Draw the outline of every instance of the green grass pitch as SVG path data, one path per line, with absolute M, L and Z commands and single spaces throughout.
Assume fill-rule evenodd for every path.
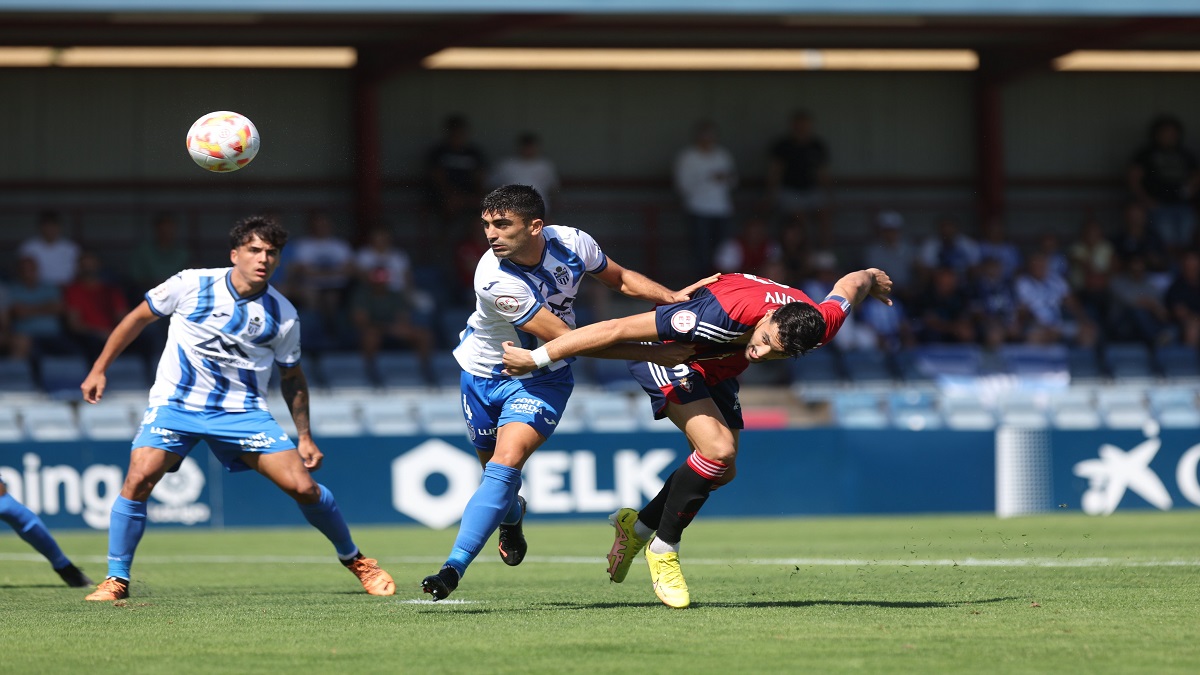
M 356 539 L 367 554 L 379 558 L 399 583 L 395 598 L 370 598 L 333 559 L 330 546 L 313 530 L 188 531 L 150 528 L 135 560 L 133 596 L 125 603 L 85 603 L 80 589 L 69 589 L 12 533 L 0 529 L 0 670 L 11 673 L 511 673 L 1028 672 L 1197 673 L 1200 668 L 1200 510 L 1091 518 L 1066 513 L 1001 521 L 990 517 L 915 517 L 697 521 L 688 532 L 682 559 L 694 603 L 689 610 L 670 610 L 654 597 L 641 557 L 623 585 L 608 583 L 602 558 L 612 540 L 607 522 L 529 523 L 530 559 L 514 570 L 499 563 L 493 540 L 448 603 L 427 604 L 418 586 L 447 553 L 455 532 L 405 528 L 356 527 Z M 93 577 L 102 577 L 106 538 L 103 533 L 59 532 L 62 547 Z

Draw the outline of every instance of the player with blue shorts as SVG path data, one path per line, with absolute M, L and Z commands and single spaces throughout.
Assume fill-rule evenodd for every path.
M 297 501 L 305 518 L 332 542 L 339 559 L 372 595 L 393 595 L 395 588 L 392 578 L 373 561 L 360 553 L 329 489 L 315 482 L 309 473 L 318 469 L 324 457 L 310 435 L 308 384 L 300 365 L 300 326 L 294 306 L 268 282 L 278 265 L 288 234 L 275 220 L 252 216 L 236 224 L 230 233 L 232 267 L 185 270 L 146 293 L 145 300 L 117 325 L 81 387 L 86 403 L 100 403 L 106 385 L 105 370 L 147 325 L 160 318 L 170 317 L 168 338 L 149 397 L 149 405 L 133 443 L 128 473 L 110 514 L 108 576 L 86 600 L 109 601 L 128 597 L 132 559 L 145 528 L 148 496 L 165 474 L 176 470 L 200 440 L 204 441 L 228 471 L 257 470 Z M 294 443 L 274 419 L 266 406 L 266 388 L 275 364 L 281 371 L 280 386 L 298 432 Z
M 93 582 L 67 558 L 40 518 L 8 493 L 6 484 L 0 478 L 0 519 L 9 524 L 18 535 L 46 558 L 51 564 L 53 569 L 68 586 L 77 587 L 90 586 Z
M 628 296 L 655 303 L 684 301 L 709 278 L 676 293 L 608 258 L 589 234 L 574 228 L 544 224 L 545 205 L 535 188 L 511 184 L 492 191 L 482 202 L 482 226 L 491 250 L 482 256 L 473 279 L 477 303 L 454 354 L 461 367 L 461 395 L 467 430 L 484 467 L 482 483 L 465 508 L 453 549 L 440 571 L 423 579 L 422 588 L 438 601 L 456 589 L 467 568 L 498 527 L 500 556 L 508 566 L 519 565 L 528 549 L 523 533 L 524 499 L 518 496 L 523 464 L 552 433 L 565 408 L 574 384 L 568 360 L 554 363 L 515 378 L 502 373 L 503 342 L 511 341 L 532 349 L 575 328 L 574 302 L 585 274 Z M 644 345 L 621 345 L 590 356 L 678 362 L 684 354 L 680 348 Z

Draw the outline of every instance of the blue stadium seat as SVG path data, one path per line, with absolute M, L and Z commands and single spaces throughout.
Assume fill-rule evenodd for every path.
M 82 356 L 46 356 L 40 360 L 42 387 L 47 393 L 56 398 L 71 399 L 77 398 L 80 392 L 79 386 L 88 374 L 89 366 Z
M 809 353 L 791 360 L 791 371 L 792 381 L 797 384 L 838 382 L 842 379 L 840 360 L 840 355 L 836 350 L 825 348 L 815 350 Z
M 325 386 L 332 388 L 367 387 L 374 386 L 367 370 L 365 360 L 362 355 L 356 352 L 334 352 L 323 354 L 318 364 L 318 369 L 321 374 L 321 379 Z
M 439 386 L 457 389 L 462 369 L 451 352 L 438 352 L 434 354 L 432 361 L 434 373 Z
M 847 353 L 843 355 L 843 364 L 849 379 L 853 382 L 891 381 L 895 378 L 889 356 L 886 352 L 875 350 L 867 350 Z
M 55 401 L 27 405 L 21 408 L 21 415 L 26 435 L 33 440 L 41 442 L 54 441 L 78 441 L 81 436 L 73 410 L 67 402 Z
M 1158 348 L 1155 355 L 1156 364 L 1160 372 L 1169 379 L 1200 378 L 1200 354 L 1195 348 L 1184 345 L 1169 345 Z
M 148 389 L 145 363 L 138 355 L 124 355 L 116 359 L 109 367 L 106 372 L 107 382 L 107 391 L 139 391 Z
M 920 430 L 941 428 L 944 424 L 941 413 L 937 410 L 935 394 L 908 389 L 899 389 L 888 395 L 888 405 L 892 425 L 901 429 Z
M 11 359 L 0 359 L 0 392 L 23 393 L 31 393 L 37 391 L 37 386 L 33 378 L 31 368 L 27 360 Z
M 1038 375 L 1068 371 L 1068 351 L 1066 347 L 1061 345 L 1003 345 L 1000 349 L 1000 358 L 1007 372 L 1017 375 Z
M 623 392 L 638 392 L 642 391 L 641 387 L 630 372 L 626 361 L 611 359 L 588 359 L 595 382 L 607 390 Z
M 1143 344 L 1109 344 L 1103 351 L 1103 359 L 1106 370 L 1114 379 L 1137 378 L 1146 378 L 1153 377 L 1154 373 L 1149 350 Z
M 424 386 L 426 382 L 423 376 L 419 359 L 415 353 L 409 352 L 385 352 L 377 355 L 375 364 L 376 372 L 383 384 L 390 387 L 415 387 Z
M 1103 374 L 1098 361 L 1095 350 L 1088 348 L 1071 348 L 1068 352 L 1067 359 L 1070 376 L 1072 381 L 1081 380 L 1093 380 L 1101 378 Z

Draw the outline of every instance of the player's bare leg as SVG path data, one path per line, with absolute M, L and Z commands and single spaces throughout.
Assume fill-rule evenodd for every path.
M 270 454 L 246 453 L 240 457 L 249 466 L 268 478 L 296 501 L 306 519 L 333 543 L 339 559 L 359 580 L 366 592 L 372 595 L 389 596 L 395 593 L 395 585 L 391 576 L 379 566 L 377 560 L 365 557 L 354 543 L 347 526 L 330 491 L 314 480 L 295 449 Z
M 729 428 L 715 403 L 709 398 L 684 404 L 668 403 L 667 414 L 674 424 L 684 432 L 693 451 L 685 463 L 674 472 L 660 492 L 638 516 L 638 529 L 655 530 L 656 534 L 646 549 L 646 556 L 656 594 L 668 606 L 680 608 L 690 605 L 690 595 L 679 564 L 679 545 L 683 529 L 688 526 L 707 500 L 712 490 L 730 481 L 737 451 L 738 432 Z

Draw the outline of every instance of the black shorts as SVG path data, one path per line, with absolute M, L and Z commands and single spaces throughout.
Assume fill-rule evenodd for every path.
M 712 399 L 724 418 L 726 425 L 731 429 L 744 429 L 744 424 L 738 398 L 739 384 L 736 379 L 724 380 L 710 385 L 687 364 L 669 368 L 646 362 L 631 362 L 627 365 L 635 379 L 650 397 L 655 419 L 665 419 L 667 402 L 684 404 L 704 399 Z

